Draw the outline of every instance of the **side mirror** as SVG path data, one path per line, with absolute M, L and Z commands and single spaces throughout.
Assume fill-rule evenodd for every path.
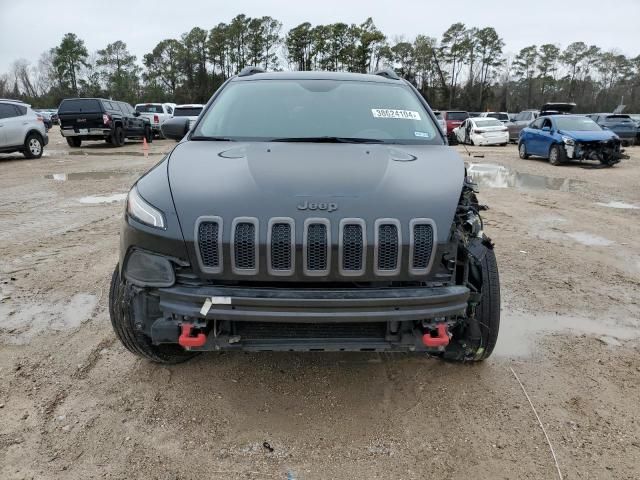
M 189 131 L 189 117 L 174 117 L 166 120 L 161 126 L 161 130 L 164 137 L 178 141 L 182 139 Z
M 542 129 L 542 131 L 547 132 L 551 132 L 551 127 L 547 126 L 544 126 Z
M 141 115 L 140 112 L 136 111 L 134 111 L 134 115 L 135 117 L 139 117 Z

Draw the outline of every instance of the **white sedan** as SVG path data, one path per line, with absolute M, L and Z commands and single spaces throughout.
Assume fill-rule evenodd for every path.
M 493 118 L 485 117 L 476 117 L 474 118 L 469 118 L 463 122 L 460 126 L 454 129 L 453 132 L 459 142 L 478 146 L 481 145 L 494 145 L 498 144 L 505 147 L 509 140 L 509 135 L 508 130 L 501 121 Z

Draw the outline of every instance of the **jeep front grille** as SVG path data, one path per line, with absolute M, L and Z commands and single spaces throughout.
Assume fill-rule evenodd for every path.
M 324 218 L 308 218 L 303 225 L 297 225 L 292 218 L 279 217 L 270 219 L 261 236 L 258 219 L 250 217 L 242 217 L 231 220 L 230 233 L 223 237 L 223 220 L 218 217 L 203 217 L 198 220 L 196 231 L 196 250 L 202 271 L 206 273 L 222 273 L 230 263 L 232 272 L 241 275 L 256 275 L 265 265 L 269 275 L 282 276 L 296 275 L 326 277 L 335 269 L 340 276 L 357 277 L 372 273 L 376 276 L 397 276 L 403 271 L 415 275 L 423 275 L 428 273 L 433 262 L 436 234 L 434 221 L 427 219 L 412 219 L 406 227 L 396 219 L 383 218 L 375 221 L 373 228 L 367 225 L 363 219 L 345 218 L 336 223 Z M 332 251 L 339 257 L 332 262 Z M 225 263 L 222 258 L 228 254 L 230 259 Z M 337 234 L 332 235 L 333 227 L 337 228 Z

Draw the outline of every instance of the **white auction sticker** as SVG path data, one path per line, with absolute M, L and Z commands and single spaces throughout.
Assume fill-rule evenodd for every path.
M 378 109 L 371 109 L 374 118 L 402 119 L 415 120 L 421 120 L 419 112 L 406 110 L 392 109 L 376 108 Z

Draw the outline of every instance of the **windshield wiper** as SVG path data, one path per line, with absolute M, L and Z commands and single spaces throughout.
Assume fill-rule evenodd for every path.
M 273 142 L 289 142 L 294 143 L 298 142 L 321 143 L 385 143 L 385 140 L 367 138 L 347 137 L 323 136 L 316 137 L 304 137 L 276 138 L 269 140 Z
M 207 136 L 193 136 L 192 135 L 191 140 L 200 141 L 235 141 L 234 139 L 227 137 Z

